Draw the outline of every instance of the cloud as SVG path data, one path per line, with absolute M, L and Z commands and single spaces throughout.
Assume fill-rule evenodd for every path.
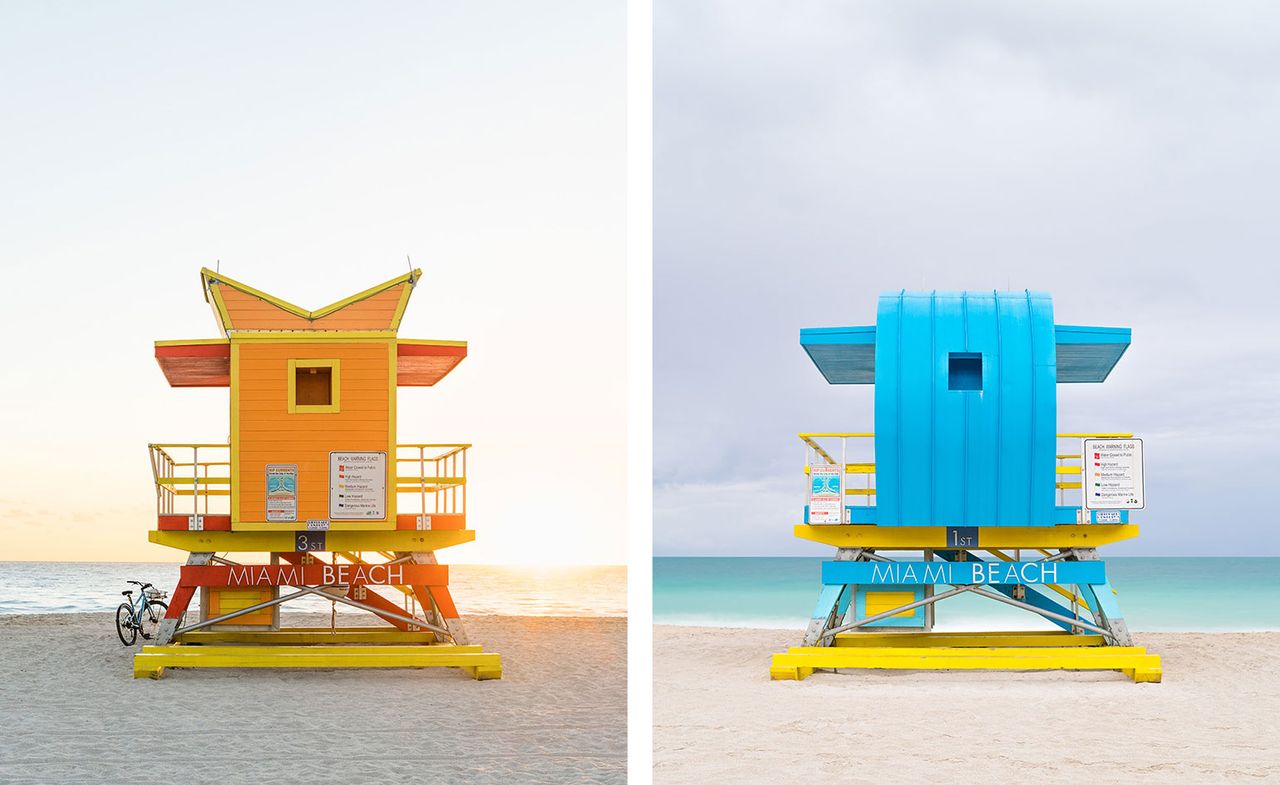
M 1273 217 L 1280 150 L 1280 24 L 1259 5 L 1172 8 L 1151 4 L 894 3 L 662 2 L 657 6 L 655 80 L 655 548 L 663 553 L 780 552 L 801 506 L 799 430 L 871 428 L 870 389 L 827 386 L 797 345 L 799 327 L 874 324 L 877 293 L 900 288 L 1039 289 L 1054 293 L 1057 322 L 1133 327 L 1135 342 L 1106 384 L 1059 388 L 1060 425 L 1075 430 L 1131 430 L 1147 437 L 1149 507 L 1138 552 L 1280 553 L 1280 542 L 1264 519 L 1266 473 L 1280 430 L 1275 257 L 1280 227 Z M 1202 542 L 1207 520 L 1214 520 L 1214 543 Z M 705 515 L 727 503 L 734 515 Z

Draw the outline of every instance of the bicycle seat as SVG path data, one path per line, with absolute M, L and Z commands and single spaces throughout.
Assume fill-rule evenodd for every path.
M 122 591 L 121 594 L 125 596 L 131 596 L 132 592 L 132 590 L 125 590 L 127 591 Z

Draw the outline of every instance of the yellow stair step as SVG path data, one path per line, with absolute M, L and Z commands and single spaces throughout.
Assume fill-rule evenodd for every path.
M 1016 646 L 1021 647 L 1090 647 L 1103 646 L 1105 642 L 1103 636 L 1095 634 L 1076 634 L 1052 631 L 1010 631 L 1012 632 L 980 633 L 952 632 L 908 633 L 861 632 L 837 634 L 833 645 L 837 647 L 969 647 Z
M 892 647 L 796 647 L 783 654 L 774 655 L 770 672 L 773 679 L 803 679 L 817 669 L 986 670 L 1118 670 L 1136 681 L 1158 682 L 1161 676 L 1160 657 L 1148 654 L 1143 647 L 1035 647 Z
M 371 668 L 460 667 L 478 679 L 501 678 L 501 659 L 499 654 L 481 652 L 478 646 L 367 645 L 357 646 L 174 645 L 170 646 L 146 646 L 134 658 L 134 678 L 161 678 L 168 667 L 206 668 Z

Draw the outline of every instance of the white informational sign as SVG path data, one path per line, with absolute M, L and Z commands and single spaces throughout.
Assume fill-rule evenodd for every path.
M 1145 508 L 1143 465 L 1143 447 L 1141 439 L 1084 439 L 1083 443 L 1081 464 L 1082 472 L 1081 477 L 1084 509 L 1089 510 L 1116 510 L 1141 509 Z
M 331 452 L 329 470 L 329 519 L 334 520 L 385 520 L 387 513 L 387 454 L 383 452 Z
M 297 465 L 285 465 L 269 464 L 265 467 L 266 475 L 266 521 L 271 522 L 295 522 L 297 518 L 297 481 L 298 469 Z
M 828 464 L 820 465 L 810 465 L 809 524 L 843 524 L 843 508 L 842 467 Z

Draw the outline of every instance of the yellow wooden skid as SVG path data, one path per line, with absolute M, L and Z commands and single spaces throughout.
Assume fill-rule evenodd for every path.
M 1070 489 L 1078 489 L 1082 487 L 1082 483 L 1078 481 L 1074 482 L 1056 482 L 1056 488 L 1061 490 Z
M 372 668 L 461 667 L 478 680 L 501 678 L 501 658 L 497 653 L 460 652 L 454 647 L 394 646 L 280 647 L 274 646 L 165 646 L 161 647 L 145 647 L 134 659 L 134 678 L 161 678 L 168 667 L 229 668 Z
M 326 533 L 326 549 L 332 551 L 398 551 L 402 552 L 431 551 L 472 541 L 476 534 L 470 530 L 331 530 Z M 187 551 L 238 552 L 293 552 L 295 545 L 295 534 L 291 531 L 164 531 L 152 530 L 147 533 L 150 542 Z
M 1136 537 L 1140 533 L 1138 524 L 1065 524 L 1053 526 L 995 526 L 979 527 L 978 548 L 1047 548 L 1096 547 Z M 943 526 L 882 526 L 863 524 L 848 524 L 826 525 L 800 524 L 793 528 L 796 537 L 836 547 L 853 547 L 895 549 L 948 548 L 947 528 Z
M 876 489 L 872 488 L 867 489 L 849 488 L 845 488 L 845 494 L 848 495 L 853 496 L 857 495 L 868 496 L 876 494 Z
M 1095 647 L 1026 646 L 947 647 L 913 646 L 880 646 L 837 650 L 832 647 L 790 647 L 786 654 L 823 657 L 834 652 L 836 657 L 897 657 L 920 658 L 948 657 L 971 658 L 985 658 L 995 656 L 1023 658 L 1055 658 L 1066 657 L 1090 661 L 1101 658 L 1105 660 L 1116 655 L 1145 655 L 1146 651 L 1144 647 L 1099 646 Z
M 205 645 L 171 644 L 162 646 L 144 645 L 141 649 L 141 654 L 214 654 L 224 656 L 253 655 L 264 653 L 279 655 L 292 655 L 322 657 L 334 655 L 378 653 L 383 654 L 428 654 L 432 656 L 439 656 L 483 653 L 481 645 L 466 645 L 442 644 L 427 646 L 418 643 L 375 645 L 318 646 L 303 644 L 267 644 L 219 644 Z
M 1158 682 L 1161 677 L 1160 656 L 1147 654 L 1142 647 L 1082 647 L 938 648 L 910 648 L 898 647 L 868 648 L 812 647 L 792 649 L 786 653 L 774 655 L 770 672 L 774 680 L 803 679 L 818 669 L 982 670 L 1118 670 L 1135 681 Z
M 278 630 L 227 631 L 219 630 L 199 630 L 183 634 L 178 639 L 179 643 L 194 644 L 254 643 L 288 645 L 293 644 L 409 643 L 418 643 L 422 645 L 448 645 L 435 643 L 435 633 L 428 631 L 403 631 L 388 627 L 362 627 L 358 628 L 290 628 Z
M 1025 647 L 1088 647 L 1103 646 L 1105 641 L 1102 635 L 1046 631 L 1013 631 L 1009 632 L 977 632 L 884 633 L 868 632 L 842 633 L 835 636 L 834 647 L 1000 647 L 1004 646 Z

